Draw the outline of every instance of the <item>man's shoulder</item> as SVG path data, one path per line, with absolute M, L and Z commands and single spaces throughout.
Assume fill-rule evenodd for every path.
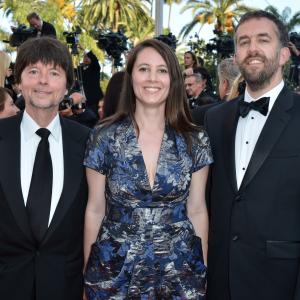
M 192 110 L 191 108 L 191 113 L 193 121 L 199 126 L 203 126 L 204 122 L 204 119 L 206 112 L 215 106 L 222 104 L 221 100 L 220 102 L 219 100 L 218 102 L 207 104 L 199 106 L 195 106 Z
M 90 131 L 90 128 L 81 124 L 78 122 L 65 118 L 61 118 L 62 131 L 66 130 L 72 135 L 70 136 L 80 139 L 87 139 L 89 135 Z
M 237 98 L 227 101 L 225 101 L 219 105 L 216 105 L 210 108 L 207 112 L 208 115 L 213 115 L 217 114 L 218 115 L 223 114 L 227 112 L 232 110 L 233 108 L 237 106 L 237 104 L 241 99 L 241 97 L 237 97 Z
M 44 21 L 43 21 L 43 27 L 46 27 L 51 28 L 49 27 L 54 28 L 54 27 L 51 23 Z
M 0 119 L 0 130 L 1 134 L 3 131 L 5 132 L 10 129 L 14 129 L 17 128 L 17 125 L 20 124 L 21 120 L 21 115 L 14 115 L 16 116 L 7 117 L 9 118 Z

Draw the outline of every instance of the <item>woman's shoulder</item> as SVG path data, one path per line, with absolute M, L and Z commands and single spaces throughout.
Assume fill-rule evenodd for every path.
M 98 136 L 105 137 L 113 137 L 121 131 L 128 127 L 129 121 L 125 118 L 116 121 L 112 123 L 106 123 L 108 122 L 101 123 L 95 126 L 93 130 L 93 134 Z
M 209 138 L 206 131 L 203 127 L 199 127 L 197 130 L 193 130 L 191 133 L 192 145 L 205 145 L 209 144 Z

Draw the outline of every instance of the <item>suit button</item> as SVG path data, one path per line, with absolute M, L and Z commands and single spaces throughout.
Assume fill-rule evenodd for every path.
M 238 193 L 235 197 L 235 201 L 238 202 L 242 200 L 242 196 L 239 194 Z
M 240 238 L 236 235 L 234 237 L 233 235 L 232 241 L 236 241 Z
M 36 251 L 36 256 L 40 256 L 40 252 L 38 251 Z

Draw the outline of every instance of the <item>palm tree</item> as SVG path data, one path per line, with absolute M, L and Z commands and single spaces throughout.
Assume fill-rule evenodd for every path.
M 139 22 L 133 22 L 129 24 L 129 27 L 126 33 L 126 35 L 131 41 L 133 45 L 134 46 L 135 46 L 140 42 L 148 38 L 152 38 L 154 35 L 155 28 L 153 19 L 152 22 L 148 22 L 147 24 L 143 24 Z
M 83 9 L 84 21 L 85 24 L 89 24 L 90 28 L 97 29 L 102 29 L 106 28 L 116 32 L 121 24 L 126 28 L 130 23 L 135 22 L 139 22 L 145 24 L 149 22 L 151 18 L 148 9 L 144 3 L 139 0 L 101 0 L 103 1 L 95 0 L 82 0 L 81 4 Z
M 28 14 L 33 11 L 38 12 L 40 16 L 50 23 L 54 24 L 58 35 L 62 39 L 64 39 L 62 34 L 65 29 L 65 20 L 69 23 L 74 21 L 77 13 L 74 5 L 71 0 L 58 0 L 36 1 L 38 0 L 30 1 L 24 1 L 4 0 L 0 2 L 0 7 L 4 12 L 5 16 L 11 16 L 13 20 L 19 24 L 27 24 L 26 18 Z
M 175 4 L 179 4 L 183 1 L 181 0 L 164 0 L 164 3 L 168 5 L 169 7 L 168 22 L 168 26 L 169 30 L 170 28 L 171 12 L 172 6 L 175 2 Z
M 300 11 L 298 11 L 292 16 L 291 17 L 292 11 L 290 7 L 285 7 L 281 13 L 279 13 L 278 9 L 275 7 L 271 5 L 270 5 L 266 7 L 265 10 L 272 13 L 273 14 L 283 22 L 287 27 L 288 32 L 291 32 L 296 29 L 294 28 L 299 25 L 300 25 Z
M 73 31 L 73 26 L 78 24 L 81 28 L 85 28 L 85 26 L 80 18 L 80 4 L 78 1 L 70 0 L 55 0 L 37 1 L 39 0 L 27 1 L 3 0 L 0 3 L 0 7 L 3 11 L 5 16 L 10 16 L 15 23 L 22 24 L 27 24 L 26 18 L 28 13 L 34 11 L 38 12 L 41 17 L 55 26 L 58 38 L 63 42 L 65 42 L 65 37 L 63 34 L 64 31 Z M 103 60 L 104 58 L 104 52 L 98 48 L 94 39 L 84 30 L 80 36 L 80 44 L 89 49 L 93 50 L 97 57 Z M 10 33 L 0 31 L 0 35 L 1 39 L 9 40 Z M 7 45 L 5 50 L 9 52 L 13 51 L 16 49 Z M 80 56 L 74 57 L 74 62 L 78 63 L 80 59 Z M 79 52 L 82 52 L 81 48 Z
M 204 24 L 215 24 L 215 28 L 217 32 L 227 33 L 232 34 L 234 27 L 234 20 L 236 20 L 243 14 L 252 9 L 249 7 L 241 4 L 239 0 L 188 0 L 186 5 L 182 8 L 181 12 L 184 12 L 188 10 L 191 10 L 194 16 L 192 21 L 184 26 L 179 34 L 185 38 L 191 31 L 196 25 L 200 24 L 199 32 L 201 30 Z

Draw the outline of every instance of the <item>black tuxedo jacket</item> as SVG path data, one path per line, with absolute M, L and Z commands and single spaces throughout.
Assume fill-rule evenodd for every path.
M 192 117 L 193 122 L 197 125 L 200 126 L 204 126 L 204 121 L 206 112 L 213 107 L 220 104 L 224 103 L 224 101 L 218 101 L 216 102 L 204 105 L 199 106 L 195 106 L 194 108 L 190 110 Z
M 62 194 L 47 232 L 42 242 L 37 246 L 32 235 L 28 220 L 21 189 L 20 168 L 20 125 L 22 114 L 17 116 L 1 120 L 0 125 L 0 264 L 0 298 L 12 300 L 82 300 L 83 234 L 84 216 L 87 198 L 87 185 L 83 161 L 85 146 L 89 131 L 88 129 L 72 121 L 61 119 L 64 161 L 64 182 Z M 36 298 L 32 298 L 34 289 L 36 293 Z
M 244 177 L 240 188 L 237 189 L 235 169 L 235 135 L 238 119 L 237 109 L 240 98 L 211 109 L 206 114 L 206 128 L 210 137 L 214 159 L 214 163 L 211 169 L 210 211 L 210 225 L 208 259 L 208 300 L 300 300 L 300 134 L 300 96 L 290 92 L 287 88 L 283 88 L 272 109 L 258 140 Z
M 55 27 L 51 24 L 47 22 L 43 21 L 43 23 L 41 31 L 41 35 L 44 36 L 51 36 L 56 37 L 56 32 Z

